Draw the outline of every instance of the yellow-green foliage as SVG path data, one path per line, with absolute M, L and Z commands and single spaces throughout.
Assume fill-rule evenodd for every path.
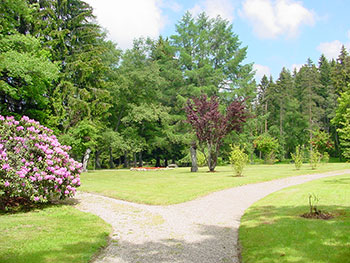
M 313 171 L 314 170 L 317 168 L 317 165 L 320 161 L 321 154 L 316 150 L 310 150 L 310 165 Z
M 203 152 L 199 151 L 197 151 L 197 163 L 199 167 L 203 167 L 207 164 L 205 156 Z
M 324 152 L 323 157 L 322 155 L 322 160 L 324 163 L 328 163 L 330 158 L 329 154 L 327 153 L 329 152 Z
M 231 148 L 232 150 L 230 154 L 230 162 L 232 165 L 235 171 L 236 176 L 241 176 L 242 174 L 242 172 L 248 161 L 248 155 L 245 153 L 243 149 L 242 149 L 237 145 L 231 145 Z
M 279 144 L 277 139 L 272 137 L 267 133 L 265 133 L 256 138 L 253 143 L 254 143 L 254 147 L 264 155 L 265 163 L 272 164 L 273 164 L 277 161 L 275 157 L 276 152 L 278 151 L 279 145 Z
M 300 170 L 301 167 L 303 162 L 303 151 L 301 149 L 300 145 L 296 147 L 295 154 L 291 153 L 291 156 L 294 162 L 296 170 Z
M 198 167 L 203 167 L 207 164 L 205 156 L 203 152 L 198 150 L 196 151 L 197 157 L 197 163 Z M 189 152 L 185 157 L 178 161 L 178 164 L 183 165 L 189 163 L 191 163 L 191 157 Z

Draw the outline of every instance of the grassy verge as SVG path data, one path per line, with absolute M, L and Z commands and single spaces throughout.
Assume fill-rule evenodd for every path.
M 114 198 L 140 203 L 163 205 L 179 203 L 194 199 L 198 197 L 206 195 L 212 192 L 241 185 L 266 181 L 293 176 L 312 173 L 318 173 L 337 170 L 348 169 L 350 165 L 345 163 L 330 164 L 321 164 L 317 170 L 311 170 L 309 166 L 305 164 L 300 171 L 295 170 L 294 165 L 288 164 L 266 165 L 252 165 L 247 167 L 243 172 L 244 177 L 233 177 L 233 169 L 229 166 L 217 167 L 217 173 L 208 173 L 206 168 L 201 168 L 199 172 L 195 173 L 189 172 L 189 168 L 178 168 L 173 170 L 161 171 L 148 171 L 108 170 L 94 171 L 83 174 L 81 178 L 82 184 L 81 191 L 91 192 L 100 194 Z
M 107 238 L 112 228 L 99 218 L 93 215 L 81 212 L 72 207 L 60 205 L 23 213 L 19 212 L 14 214 L 0 214 L 0 231 L 1 235 L 0 242 L 0 263 L 29 263 L 64 262 L 72 262 L 77 263 L 88 262 L 99 249 L 107 244 Z
M 259 201 L 247 210 L 245 214 L 242 218 L 239 233 L 239 237 L 242 247 L 242 255 L 243 263 L 260 263 L 295 262 L 302 263 L 306 262 L 311 263 L 341 263 L 350 262 L 350 174 L 317 180 L 301 185 L 292 187 L 282 190 L 270 195 Z M 309 193 L 312 193 L 319 197 L 318 209 L 329 212 L 336 217 L 330 220 L 310 219 L 306 219 L 299 216 L 309 211 L 308 200 Z

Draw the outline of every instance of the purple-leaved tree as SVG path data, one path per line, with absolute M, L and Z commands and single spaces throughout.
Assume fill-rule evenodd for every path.
M 246 121 L 248 117 L 248 113 L 244 104 L 244 101 L 234 100 L 226 109 L 223 115 L 219 110 L 219 101 L 218 97 L 213 97 L 209 99 L 203 94 L 198 98 L 193 98 L 193 100 L 188 100 L 185 108 L 187 115 L 187 120 L 192 126 L 195 131 L 197 137 L 201 148 L 203 149 L 207 146 L 207 156 L 206 156 L 208 167 L 210 172 L 214 172 L 216 165 L 220 147 L 225 136 L 232 131 L 240 131 L 243 125 Z

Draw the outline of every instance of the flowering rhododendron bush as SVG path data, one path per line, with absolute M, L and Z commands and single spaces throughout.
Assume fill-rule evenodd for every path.
M 80 183 L 81 164 L 70 158 L 67 151 L 71 150 L 69 146 L 61 145 L 51 130 L 24 116 L 20 121 L 16 121 L 13 117 L 4 117 L 0 115 L 0 202 L 4 203 L 11 199 L 20 198 L 35 202 L 47 202 L 57 198 L 62 199 L 73 196 Z

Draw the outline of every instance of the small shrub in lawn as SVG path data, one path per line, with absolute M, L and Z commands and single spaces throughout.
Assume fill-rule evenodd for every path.
M 328 153 L 329 152 L 324 152 L 322 156 L 322 162 L 327 163 L 329 163 L 330 157 Z
M 314 170 L 316 169 L 318 164 L 320 161 L 320 157 L 321 157 L 320 153 L 316 150 L 310 150 L 310 157 L 308 158 L 310 158 L 309 162 L 310 160 L 310 165 L 313 171 Z
M 237 145 L 231 145 L 231 148 L 232 150 L 230 154 L 230 161 L 235 171 L 236 176 L 242 176 L 242 172 L 248 161 L 248 155 Z
M 268 164 L 273 164 L 277 161 L 276 158 L 276 152 L 278 151 L 279 145 L 278 141 L 277 139 L 272 137 L 267 133 L 261 135 L 254 140 L 254 147 L 264 155 L 265 162 Z
M 37 203 L 44 203 L 58 198 L 63 199 L 74 195 L 80 183 L 81 164 L 70 158 L 67 151 L 71 150 L 69 146 L 61 145 L 51 130 L 24 116 L 21 120 L 17 121 L 12 117 L 4 117 L 0 115 L 0 204 L 5 208 L 7 203 L 14 199 L 23 199 L 30 202 Z
M 301 167 L 303 162 L 303 151 L 300 146 L 300 145 L 296 147 L 296 149 L 295 154 L 291 153 L 292 158 L 294 162 L 296 170 L 300 170 Z
M 308 200 L 309 202 L 309 212 L 307 213 L 302 214 L 301 217 L 313 219 L 320 219 L 327 220 L 333 218 L 334 216 L 327 212 L 319 210 L 317 204 L 318 206 L 319 198 L 314 194 L 309 194 Z

